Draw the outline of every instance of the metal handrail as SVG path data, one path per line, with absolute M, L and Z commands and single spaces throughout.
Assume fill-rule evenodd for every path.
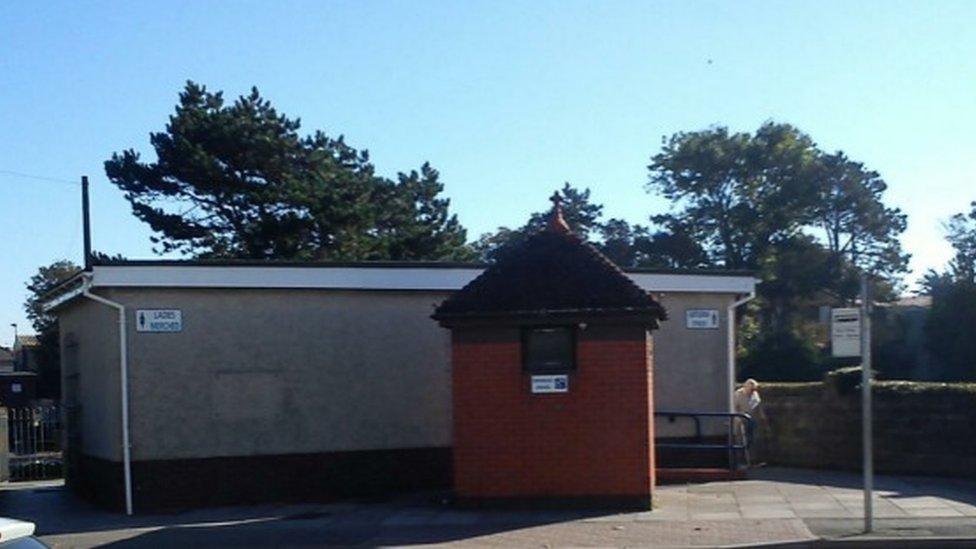
M 730 471 L 738 470 L 737 452 L 741 451 L 748 456 L 748 450 L 751 443 L 754 421 L 750 414 L 734 412 L 700 412 L 678 411 L 656 411 L 653 416 L 667 418 L 671 421 L 679 417 L 691 418 L 695 425 L 695 442 L 655 442 L 656 448 L 716 450 L 723 450 L 728 452 L 728 462 Z M 710 417 L 726 418 L 728 425 L 728 435 L 725 444 L 706 443 L 702 434 L 701 419 Z M 735 433 L 736 419 L 741 420 L 744 426 L 744 434 L 741 444 L 737 443 Z

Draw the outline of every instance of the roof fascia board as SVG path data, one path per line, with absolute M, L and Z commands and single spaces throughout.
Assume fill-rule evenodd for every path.
M 329 267 L 315 268 L 288 266 L 97 266 L 93 267 L 92 287 L 260 288 L 299 289 L 398 290 L 456 291 L 478 276 L 484 269 L 474 268 L 469 269 L 364 267 Z M 649 273 L 626 273 L 644 290 L 652 292 L 698 292 L 740 294 L 754 291 L 756 280 L 750 276 L 705 274 Z
M 693 293 L 697 292 L 738 294 L 749 293 L 755 290 L 756 279 L 751 276 L 676 274 L 654 273 L 627 273 L 639 286 L 647 291 L 667 293 Z
M 453 291 L 465 285 L 480 273 L 481 269 L 456 269 L 422 268 L 397 269 L 386 267 L 367 268 L 355 267 L 339 267 L 313 268 L 289 266 L 122 266 L 95 266 L 94 270 L 93 287 L 174 287 L 197 288 L 272 288 L 295 289 L 308 288 L 398 290 L 436 290 Z

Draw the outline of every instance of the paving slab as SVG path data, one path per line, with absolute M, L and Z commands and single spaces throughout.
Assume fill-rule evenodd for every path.
M 810 519 L 804 521 L 812 533 L 825 540 L 835 540 L 873 538 L 871 539 L 886 538 L 894 539 L 903 538 L 924 538 L 928 537 L 939 538 L 970 539 L 976 540 L 976 519 L 940 518 L 919 519 L 915 518 L 899 518 L 875 519 L 873 532 L 868 536 L 863 535 L 863 521 L 860 517 L 849 519 Z M 939 547 L 939 543 L 934 543 L 930 546 Z
M 877 529 L 869 536 L 861 535 L 863 503 L 858 474 L 769 468 L 753 471 L 751 480 L 660 486 L 655 493 L 655 510 L 641 512 L 464 510 L 443 504 L 443 495 L 424 494 L 379 501 L 348 501 L 331 504 L 275 505 L 205 509 L 173 514 L 129 517 L 102 511 L 69 495 L 59 484 L 34 485 L 12 490 L 0 486 L 0 515 L 34 520 L 43 539 L 55 547 L 91 547 L 110 543 L 119 547 L 210 546 L 445 545 L 478 546 L 662 546 L 666 547 L 743 546 L 772 543 L 830 544 L 877 543 L 910 540 L 918 542 L 976 537 L 976 482 L 878 475 L 874 506 Z

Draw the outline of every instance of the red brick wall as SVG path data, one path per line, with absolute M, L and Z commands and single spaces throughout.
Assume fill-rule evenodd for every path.
M 577 370 L 570 374 L 568 394 L 531 394 L 529 375 L 522 372 L 519 329 L 512 327 L 455 329 L 453 333 L 454 462 L 455 490 L 461 498 L 590 497 L 650 497 L 654 482 L 651 336 L 641 326 L 592 326 L 577 332 Z

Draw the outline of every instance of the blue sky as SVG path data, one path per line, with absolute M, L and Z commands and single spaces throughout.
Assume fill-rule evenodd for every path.
M 255 84 L 282 111 L 302 118 L 305 128 L 344 134 L 352 145 L 369 149 L 380 173 L 391 175 L 430 160 L 440 171 L 455 212 L 474 237 L 499 225 L 520 225 L 530 212 L 547 207 L 546 197 L 564 181 L 591 188 L 608 215 L 639 223 L 668 205 L 643 191 L 648 158 L 658 150 L 663 136 L 719 124 L 750 131 L 769 119 L 797 124 L 827 150 L 841 149 L 881 173 L 891 185 L 887 201 L 909 213 L 909 229 L 903 239 L 917 273 L 942 264 L 949 256 L 940 223 L 975 199 L 976 57 L 976 3 L 970 2 L 334 2 L 66 2 L 49 4 L 4 2 L 0 6 L 0 224 L 5 252 L 0 277 L 0 345 L 11 341 L 11 321 L 28 330 L 21 308 L 25 281 L 40 265 L 65 257 L 80 261 L 81 236 L 77 185 L 12 176 L 16 172 L 72 181 L 87 173 L 93 181 L 94 247 L 133 258 L 152 257 L 148 230 L 132 217 L 121 194 L 106 181 L 101 162 L 122 148 L 148 149 L 148 132 L 161 130 L 187 78 L 236 97 Z

